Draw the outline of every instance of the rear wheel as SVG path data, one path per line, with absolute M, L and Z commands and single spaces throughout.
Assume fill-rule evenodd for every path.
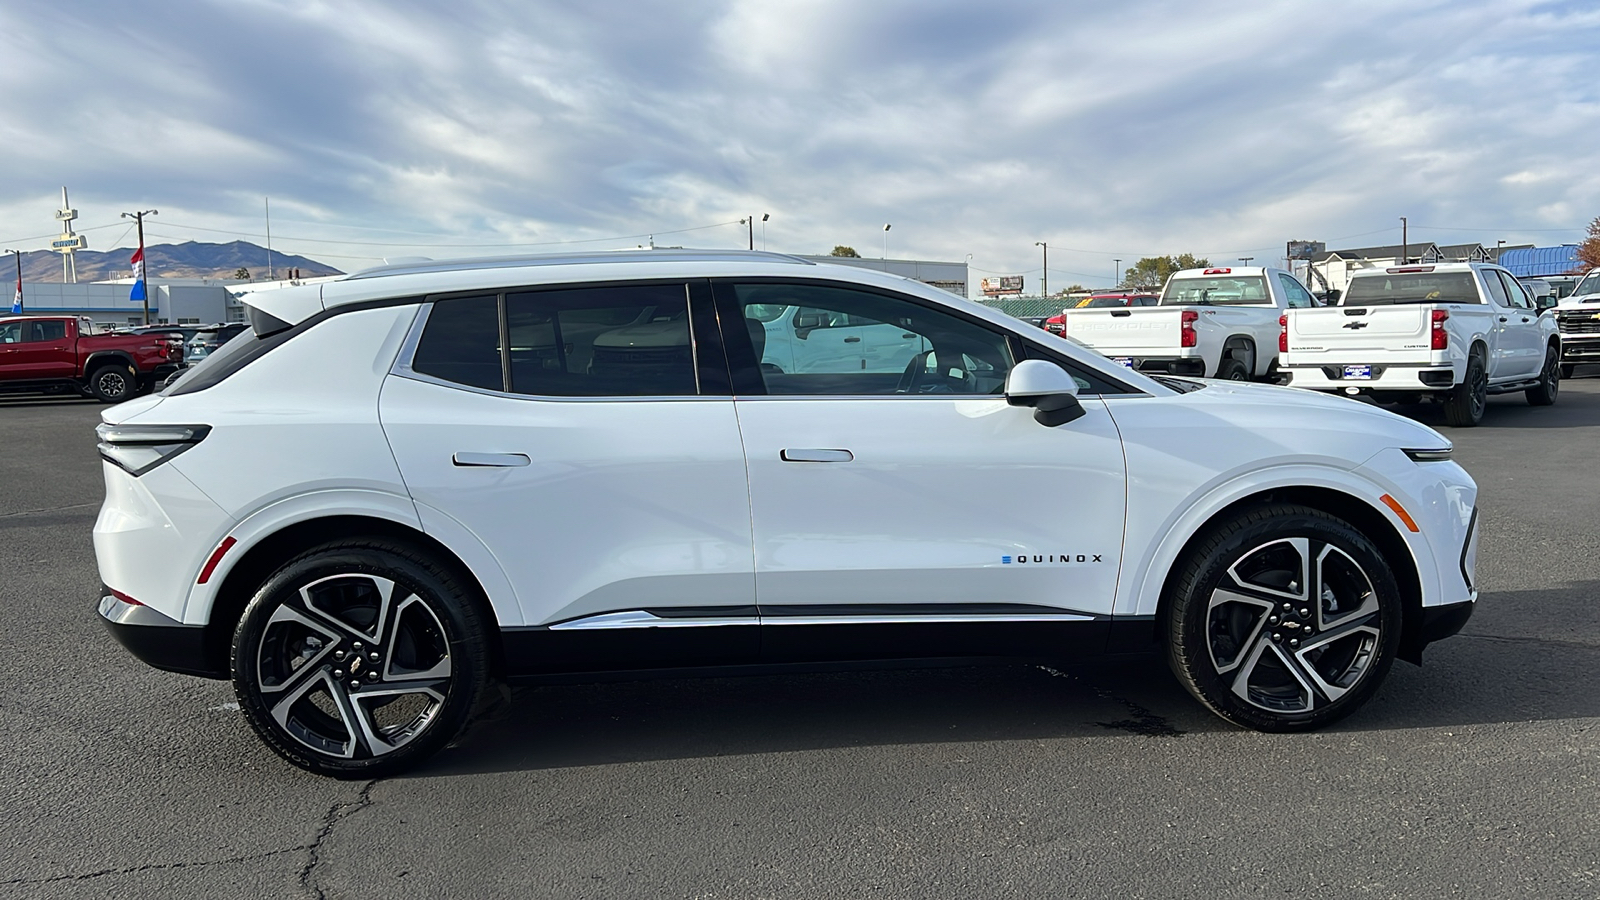
M 1547 348 L 1544 364 L 1541 370 L 1539 383 L 1525 392 L 1525 397 L 1530 405 L 1539 406 L 1553 405 L 1557 398 L 1562 373 L 1557 350 L 1553 348 Z
M 135 396 L 137 382 L 135 370 L 125 364 L 119 363 L 107 363 L 91 372 L 88 383 L 90 393 L 100 402 L 111 404 L 120 403 Z
M 1250 372 L 1243 361 L 1230 357 L 1221 360 L 1216 373 L 1214 377 L 1221 380 L 1246 381 L 1250 379 Z
M 1398 648 L 1402 598 L 1389 566 L 1373 544 L 1348 523 L 1315 509 L 1279 504 L 1250 510 L 1214 528 L 1179 571 L 1167 614 L 1170 665 L 1184 686 L 1215 713 L 1236 724 L 1263 731 L 1300 731 L 1324 726 L 1354 711 L 1379 687 Z
M 1464 379 L 1449 392 L 1444 403 L 1444 411 L 1447 424 L 1456 427 L 1473 427 L 1481 422 L 1487 406 L 1487 379 L 1484 363 L 1477 354 L 1469 356 Z
M 371 778 L 397 773 L 428 758 L 461 732 L 484 689 L 489 665 L 485 627 L 471 596 L 450 571 L 406 545 L 380 540 L 350 540 L 310 550 L 281 567 L 256 593 L 235 629 L 231 661 L 233 685 L 248 722 L 268 746 L 289 762 L 313 772 L 345 778 Z

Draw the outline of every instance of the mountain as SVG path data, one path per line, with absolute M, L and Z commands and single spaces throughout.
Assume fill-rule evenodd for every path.
M 254 281 L 268 278 L 267 249 L 249 242 L 237 241 L 225 244 L 192 242 L 146 246 L 146 267 L 151 278 L 199 278 L 232 279 L 241 267 L 248 269 Z M 75 253 L 78 282 L 101 281 L 129 277 L 131 273 L 130 259 L 133 248 L 104 251 L 83 250 Z M 39 250 L 22 253 L 22 277 L 27 282 L 62 282 L 62 264 L 60 255 L 51 251 Z M 271 253 L 274 277 L 285 278 L 289 269 L 298 268 L 302 278 L 344 274 L 339 270 L 305 257 L 285 254 L 275 250 Z M 14 260 L 0 260 L 0 284 L 14 278 Z

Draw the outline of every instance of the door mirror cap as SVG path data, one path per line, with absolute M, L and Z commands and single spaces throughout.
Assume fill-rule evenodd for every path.
M 1009 372 L 1005 385 L 1005 394 L 1009 403 L 1013 405 L 1034 405 L 1026 400 L 1035 397 L 1063 394 L 1078 395 L 1078 384 L 1074 377 L 1058 365 L 1046 360 L 1033 359 L 1020 361 Z
M 1059 366 L 1046 360 L 1024 360 L 1012 368 L 1006 380 L 1005 395 L 1009 405 L 1033 407 L 1035 420 L 1048 427 L 1054 427 L 1074 420 L 1084 415 L 1085 411 L 1077 398 L 1078 388 L 1076 378 Z

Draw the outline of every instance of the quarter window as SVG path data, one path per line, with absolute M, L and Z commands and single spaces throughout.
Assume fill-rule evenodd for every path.
M 1006 336 L 954 316 L 895 296 L 839 287 L 804 284 L 764 283 L 734 285 L 733 290 L 755 349 L 766 391 L 775 395 L 879 395 L 1000 394 L 1012 363 Z

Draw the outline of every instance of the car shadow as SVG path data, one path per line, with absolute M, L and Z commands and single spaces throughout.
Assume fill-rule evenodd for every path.
M 8 408 L 76 406 L 99 406 L 99 402 L 93 398 L 83 397 L 73 394 L 51 395 L 0 395 L 0 409 Z
M 730 677 L 686 678 L 517 688 L 452 749 L 412 777 L 524 770 L 881 745 L 1064 739 L 1140 735 L 1156 739 L 1181 739 L 1184 735 L 1235 730 L 1187 695 L 1158 657 L 1059 667 L 1023 664 L 932 669 L 896 669 Z M 1422 667 L 1396 662 L 1380 692 L 1362 709 L 1326 731 L 1360 732 L 1600 717 L 1600 693 L 1592 689 L 1592 674 L 1600 663 L 1600 582 L 1587 582 L 1556 590 L 1485 594 L 1463 634 L 1429 647 Z M 1294 740 L 1291 736 L 1263 736 L 1263 740 Z

